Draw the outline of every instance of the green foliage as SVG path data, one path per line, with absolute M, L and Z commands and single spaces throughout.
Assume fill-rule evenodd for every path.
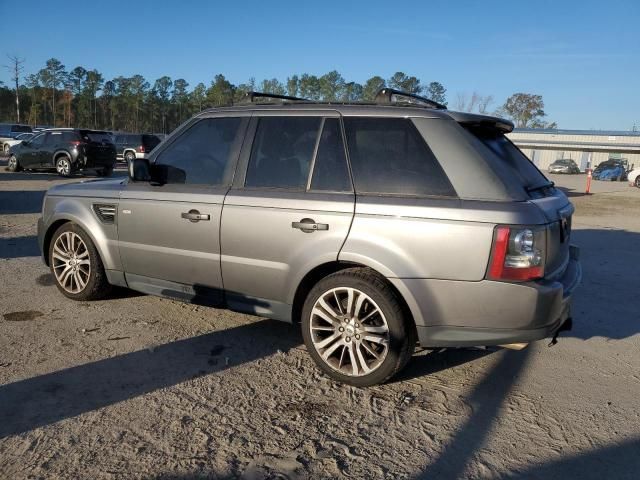
M 516 127 L 521 128 L 529 127 L 534 128 L 540 128 L 543 124 L 543 119 L 546 115 L 544 111 L 544 103 L 541 95 L 522 93 L 516 93 L 509 97 L 506 101 L 503 107 L 504 112 L 514 120 Z
M 368 101 L 373 101 L 378 91 L 386 86 L 386 82 L 382 77 L 378 76 L 374 76 L 367 80 L 363 87 L 363 100 Z
M 446 89 L 441 83 L 437 82 L 430 82 L 426 89 L 426 97 L 434 101 L 447 106 L 446 95 Z
M 165 75 L 151 83 L 138 73 L 130 77 L 118 76 L 108 80 L 97 70 L 83 66 L 77 66 L 68 72 L 60 60 L 51 57 L 39 72 L 26 75 L 20 89 L 20 111 L 29 124 L 101 128 L 116 131 L 157 132 L 169 132 L 194 114 L 206 108 L 231 105 L 240 100 L 248 91 L 260 91 L 306 98 L 313 101 L 347 102 L 372 101 L 379 90 L 387 85 L 415 93 L 423 91 L 420 79 L 397 71 L 387 82 L 383 77 L 373 76 L 363 84 L 346 80 L 336 69 L 319 76 L 306 73 L 289 75 L 283 82 L 277 78 L 264 79 L 258 82 L 252 77 L 245 83 L 234 85 L 221 74 L 216 75 L 209 85 L 198 83 L 190 90 L 188 82 L 181 78 L 174 80 Z M 15 121 L 15 92 L 0 84 L 0 121 Z M 429 96 L 440 102 L 445 102 L 445 88 L 437 82 L 431 82 L 426 89 Z

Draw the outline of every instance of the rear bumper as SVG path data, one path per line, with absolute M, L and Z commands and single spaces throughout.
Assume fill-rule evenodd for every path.
M 557 279 L 517 284 L 484 280 L 479 282 L 465 282 L 423 279 L 390 279 L 404 295 L 416 321 L 417 332 L 421 345 L 425 347 L 450 347 L 504 344 L 508 343 L 529 342 L 552 336 L 571 316 L 571 295 L 581 280 L 582 272 L 578 257 L 579 249 L 572 246 L 570 260 L 564 273 Z

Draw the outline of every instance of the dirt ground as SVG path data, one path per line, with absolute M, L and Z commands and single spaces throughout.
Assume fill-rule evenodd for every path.
M 319 374 L 304 349 L 299 331 L 288 324 L 121 291 L 114 299 L 89 303 L 76 303 L 60 295 L 38 254 L 35 226 L 45 189 L 62 181 L 53 174 L 6 173 L 0 161 L 0 477 L 8 479 L 37 478 L 146 479 L 229 478 L 265 479 L 338 478 L 638 478 L 640 467 L 640 293 L 640 191 L 625 184 L 594 182 L 594 195 L 583 196 L 585 175 L 552 178 L 570 194 L 576 206 L 573 241 L 582 247 L 584 280 L 574 299 L 574 326 L 553 349 L 540 341 L 521 351 L 494 349 L 454 349 L 416 353 L 405 373 L 393 383 L 365 390 L 339 385 Z

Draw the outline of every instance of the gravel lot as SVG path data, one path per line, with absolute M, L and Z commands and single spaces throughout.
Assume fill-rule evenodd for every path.
M 624 183 L 594 182 L 594 195 L 583 196 L 585 175 L 552 178 L 569 192 L 576 206 L 574 242 L 582 247 L 584 282 L 574 298 L 574 330 L 564 334 L 555 348 L 539 342 L 521 351 L 466 349 L 418 352 L 401 378 L 393 383 L 365 390 L 338 385 L 319 374 L 303 348 L 300 333 L 289 325 L 215 309 L 193 306 L 124 291 L 108 301 L 78 304 L 60 295 L 38 254 L 35 226 L 45 189 L 62 181 L 52 174 L 9 174 L 0 160 L 0 404 L 0 478 L 180 479 L 193 478 L 429 478 L 638 478 L 640 467 L 640 283 L 640 191 Z

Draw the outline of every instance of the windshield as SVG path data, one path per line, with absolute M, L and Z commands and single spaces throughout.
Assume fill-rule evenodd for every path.
M 34 135 L 31 133 L 24 133 L 16 136 L 16 140 L 26 140 L 32 137 Z

